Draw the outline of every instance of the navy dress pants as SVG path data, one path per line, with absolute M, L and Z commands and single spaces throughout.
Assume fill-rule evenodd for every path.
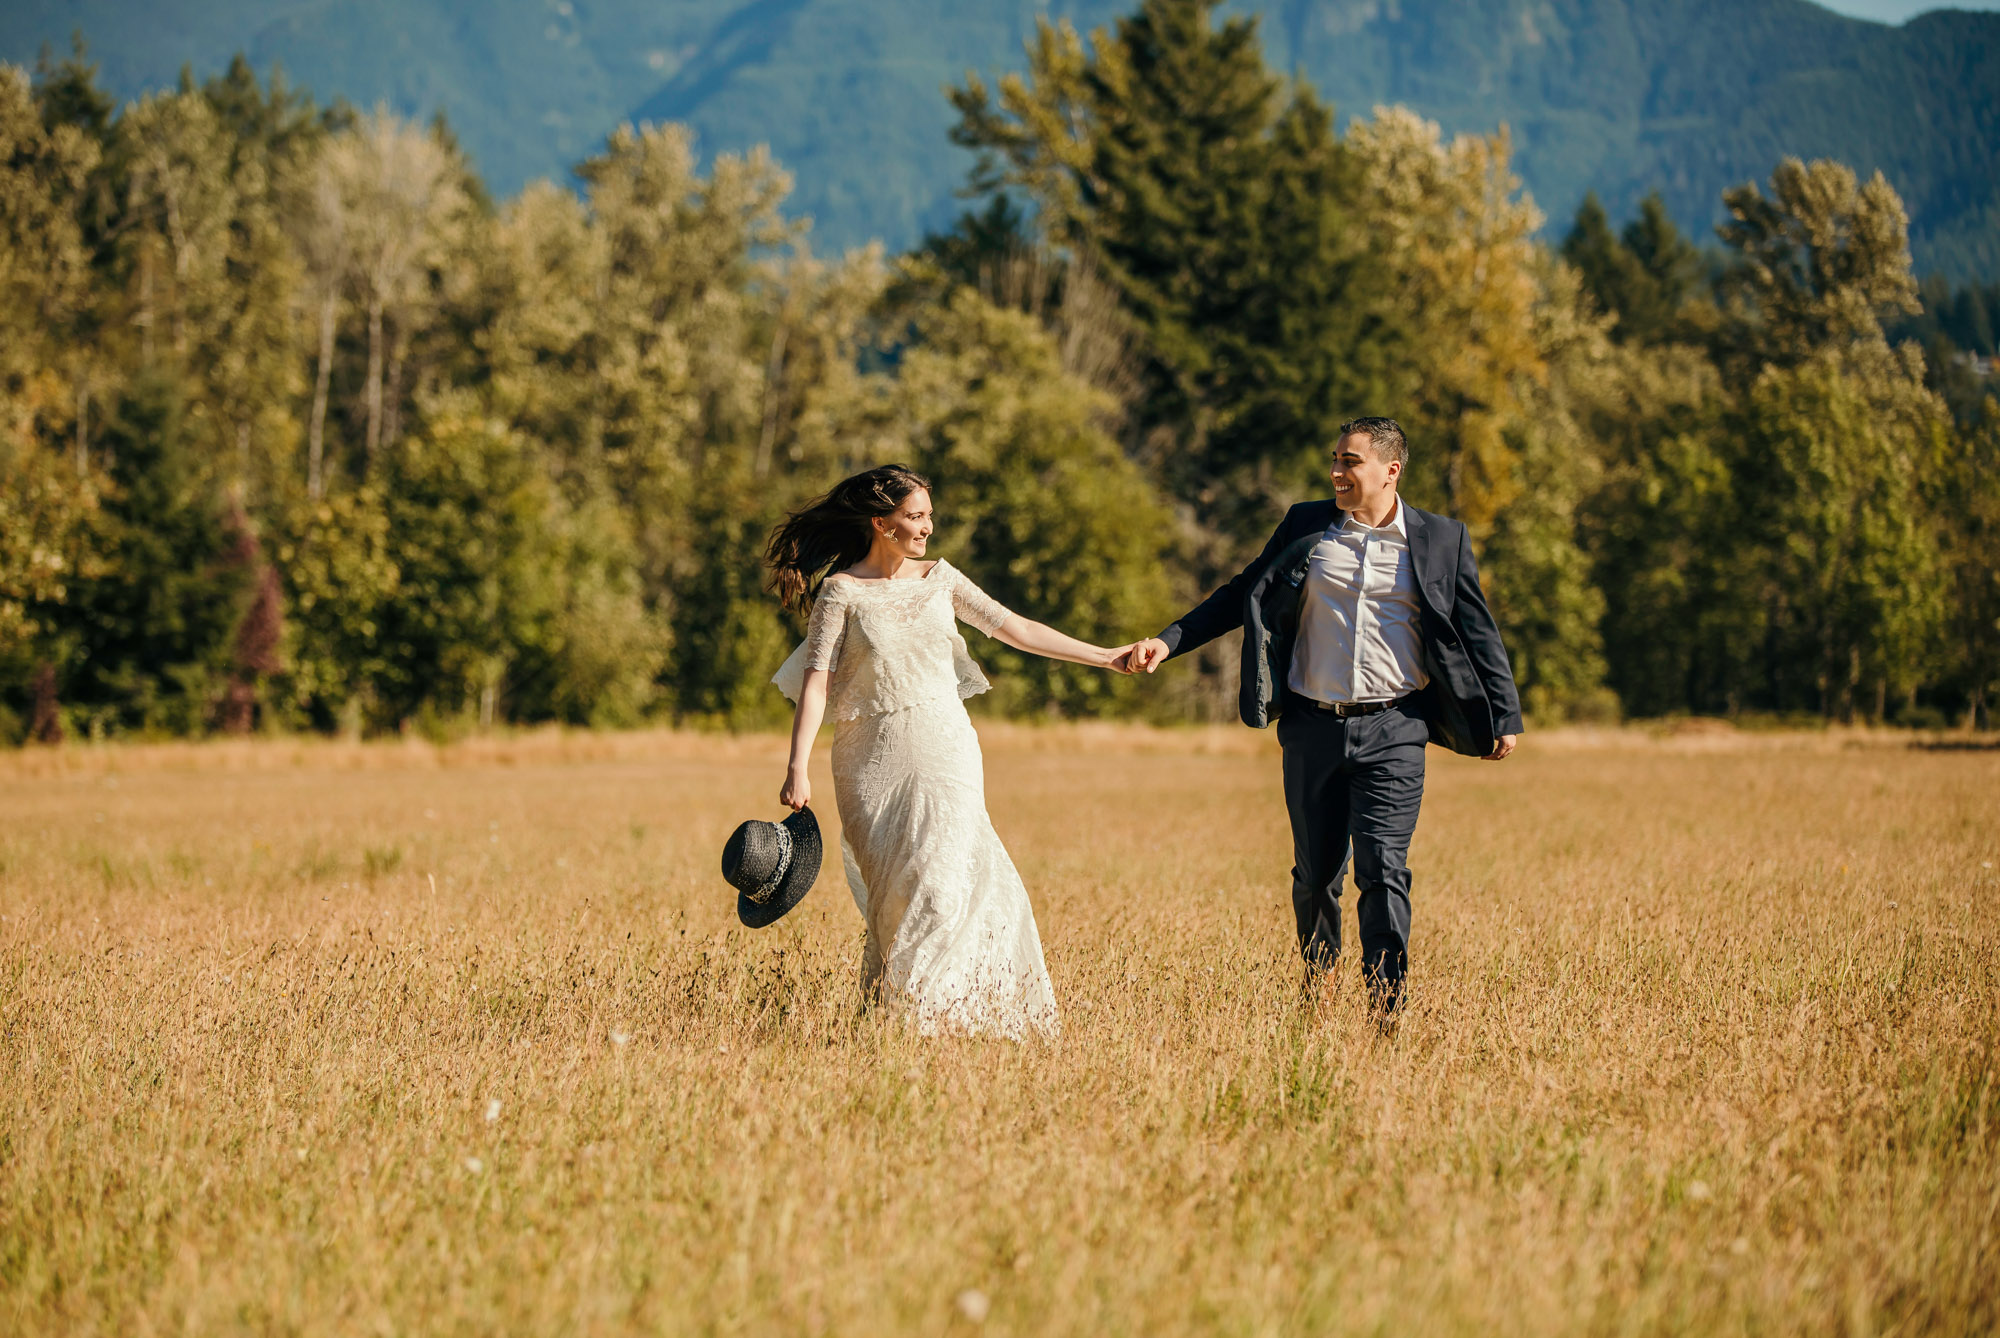
M 1400 1000 L 1411 922 L 1408 853 L 1422 798 L 1428 728 L 1414 700 L 1368 715 L 1343 719 L 1291 699 L 1276 726 L 1283 752 L 1284 787 L 1294 844 L 1292 892 L 1300 948 L 1310 974 L 1329 970 L 1342 949 L 1340 899 L 1351 850 L 1358 895 L 1355 910 L 1364 975 L 1377 1006 L 1392 1010 Z

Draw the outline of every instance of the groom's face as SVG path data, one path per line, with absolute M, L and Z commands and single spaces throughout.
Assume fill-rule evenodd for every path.
M 1343 510 L 1367 508 L 1393 491 L 1401 471 L 1400 464 L 1384 461 L 1369 437 L 1362 433 L 1350 433 L 1340 439 L 1336 446 L 1330 470 L 1336 504 Z

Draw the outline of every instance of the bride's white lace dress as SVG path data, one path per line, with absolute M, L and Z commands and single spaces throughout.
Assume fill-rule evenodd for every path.
M 953 616 L 991 636 L 1010 614 L 948 563 L 940 560 L 924 577 L 875 582 L 836 579 L 825 582 L 813 609 L 808 636 L 772 680 L 796 702 L 808 669 L 831 670 L 828 710 L 836 725 L 832 761 L 847 879 L 868 927 L 861 970 L 863 991 L 906 1009 L 924 1030 L 1017 1036 L 1056 1031 L 1057 1013 L 1028 894 L 985 811 L 981 746 L 961 701 L 990 686 L 968 653 Z

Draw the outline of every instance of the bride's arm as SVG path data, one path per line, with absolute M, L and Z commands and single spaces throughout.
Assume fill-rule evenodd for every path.
M 1011 613 L 992 635 L 1004 643 L 1017 649 L 1049 658 L 1127 672 L 1121 660 L 1129 647 L 1105 648 L 1079 641 L 1043 624 Z
M 953 567 L 946 565 L 942 574 L 953 586 L 952 596 L 956 615 L 972 626 L 1018 650 L 1050 658 L 1128 673 L 1134 672 L 1129 658 L 1130 646 L 1107 649 L 1076 640 L 1048 626 L 1011 612 L 973 584 Z
M 811 790 L 808 769 L 810 753 L 824 717 L 831 672 L 824 669 L 807 670 L 795 713 L 787 777 L 781 790 L 780 803 L 796 811 L 810 804 Z

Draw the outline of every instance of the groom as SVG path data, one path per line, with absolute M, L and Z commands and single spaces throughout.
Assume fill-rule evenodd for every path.
M 1183 617 L 1129 652 L 1128 668 L 1147 670 L 1243 626 L 1240 714 L 1257 729 L 1277 720 L 1294 851 L 1292 896 L 1309 985 L 1332 966 L 1342 946 L 1339 900 L 1350 847 L 1360 892 L 1356 909 L 1363 970 L 1374 1005 L 1388 1020 L 1401 1000 L 1410 924 L 1408 851 L 1421 802 L 1427 741 L 1496 762 L 1510 755 L 1523 728 L 1518 696 L 1497 624 L 1484 599 L 1465 525 L 1403 504 L 1397 490 L 1409 456 L 1404 433 L 1391 418 L 1359 418 L 1341 425 L 1330 471 L 1334 497 L 1292 507 L 1255 561 Z

